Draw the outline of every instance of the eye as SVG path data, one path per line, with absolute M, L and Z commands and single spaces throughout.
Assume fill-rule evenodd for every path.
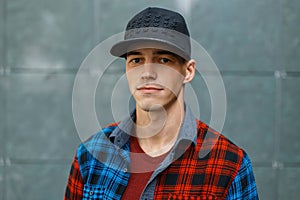
M 167 58 L 160 58 L 160 62 L 165 64 L 171 62 L 171 60 Z
M 129 61 L 132 63 L 139 63 L 141 59 L 139 58 L 134 58 Z

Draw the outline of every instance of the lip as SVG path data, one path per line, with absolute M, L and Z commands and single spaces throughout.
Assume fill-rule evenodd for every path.
M 163 88 L 163 87 L 159 85 L 155 84 L 145 84 L 147 85 L 138 86 L 136 89 L 139 91 L 146 93 L 151 93 L 158 92 L 164 89 Z

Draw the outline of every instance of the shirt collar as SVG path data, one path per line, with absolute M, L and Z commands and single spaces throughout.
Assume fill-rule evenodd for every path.
M 176 147 L 178 144 L 184 141 L 189 141 L 196 145 L 197 141 L 197 128 L 196 119 L 188 105 L 185 105 L 185 114 L 180 130 L 177 141 L 176 142 L 174 146 Z M 136 114 L 135 110 L 133 110 L 130 115 L 131 116 L 128 116 L 118 124 L 118 125 L 114 130 L 110 136 L 111 141 L 114 141 L 114 144 L 121 148 L 122 147 L 127 143 L 130 137 L 130 133 L 132 133 L 132 130 L 134 126 Z

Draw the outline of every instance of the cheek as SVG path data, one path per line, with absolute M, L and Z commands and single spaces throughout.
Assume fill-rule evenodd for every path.
M 162 82 L 165 86 L 166 87 L 170 90 L 172 90 L 176 93 L 177 93 L 179 89 L 183 86 L 184 76 L 177 71 L 173 70 L 169 70 L 162 73 L 159 76 L 160 82 Z
M 137 81 L 137 80 L 140 76 L 142 72 L 142 67 L 140 67 L 130 68 L 126 67 L 126 75 L 128 82 L 132 82 Z
M 140 77 L 139 73 L 140 75 L 140 73 L 134 70 L 129 70 L 131 71 L 126 72 L 126 76 L 129 88 L 131 93 L 134 94 L 135 91 L 139 81 Z
M 129 88 L 131 93 L 133 93 L 135 89 L 135 82 L 133 80 L 135 79 L 132 79 L 128 77 L 127 76 L 127 80 Z

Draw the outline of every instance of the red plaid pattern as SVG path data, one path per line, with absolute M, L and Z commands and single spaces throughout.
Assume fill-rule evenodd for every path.
M 201 122 L 197 120 L 198 134 L 197 146 L 190 145 L 183 155 L 175 161 L 164 171 L 159 176 L 154 195 L 156 199 L 183 199 L 181 200 L 194 199 L 202 200 L 211 199 L 225 199 L 230 186 L 240 167 L 244 154 L 242 150 L 233 144 L 224 137 Z M 202 158 L 200 152 L 200 148 L 202 152 L 207 150 L 208 154 Z
M 82 200 L 83 194 L 83 187 L 84 187 L 82 178 L 79 167 L 78 161 L 76 156 L 75 156 L 70 172 L 65 194 L 65 198 L 63 199 L 68 200 L 70 199 L 75 200 Z

